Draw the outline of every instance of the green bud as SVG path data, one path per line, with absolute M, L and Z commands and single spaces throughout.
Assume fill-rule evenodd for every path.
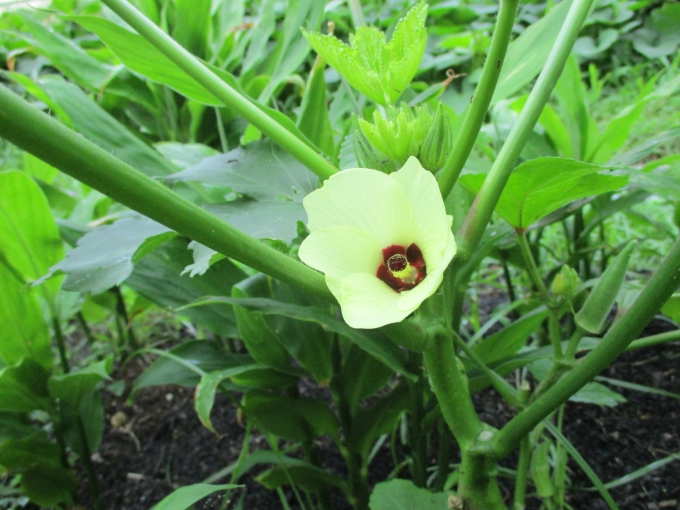
M 373 124 L 359 118 L 359 126 L 363 134 L 373 147 L 395 162 L 398 166 L 402 166 L 410 156 L 417 156 L 432 122 L 432 114 L 426 106 L 419 106 L 414 109 L 409 108 L 407 104 L 402 103 L 399 108 L 389 106 L 384 116 L 376 110 L 373 115 Z
M 424 168 L 434 173 L 441 169 L 444 165 L 452 149 L 452 133 L 450 123 L 448 116 L 443 110 L 442 104 L 440 103 L 432 123 L 425 138 L 420 151 L 419 160 Z
M 574 269 L 567 265 L 563 265 L 559 273 L 554 278 L 551 288 L 553 295 L 563 297 L 568 300 L 572 298 L 577 292 L 580 281 L 578 274 Z
M 356 118 L 353 119 L 354 130 L 352 140 L 354 153 L 358 164 L 363 168 L 369 168 L 381 171 L 388 174 L 396 170 L 397 166 L 393 161 L 374 147 L 364 134 L 363 130 L 359 128 Z

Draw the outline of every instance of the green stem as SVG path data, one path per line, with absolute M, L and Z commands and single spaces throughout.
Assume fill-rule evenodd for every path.
M 61 366 L 64 374 L 68 374 L 70 372 L 70 368 L 68 360 L 66 351 L 65 342 L 59 319 L 56 315 L 53 315 L 52 320 L 54 330 L 55 338 L 57 345 L 59 356 Z
M 471 152 L 491 102 L 510 40 L 519 0 L 501 0 L 500 10 L 485 65 L 484 65 L 481 77 L 452 150 L 440 174 L 439 185 L 442 196 L 446 199 L 450 193 L 463 168 Z
M 529 467 L 531 455 L 531 443 L 530 436 L 526 435 L 521 441 L 520 446 L 519 458 L 517 466 L 517 472 L 513 500 L 513 510 L 524 510 L 525 506 L 526 485 L 527 485 Z
M 433 334 L 433 340 L 429 346 L 424 352 L 424 360 L 430 377 L 431 385 L 435 393 L 445 420 L 462 450 L 471 446 L 483 428 L 473 406 L 468 387 L 468 383 L 464 368 L 456 356 L 453 346 L 451 331 L 442 328 Z
M 338 171 L 335 167 L 314 150 L 274 120 L 212 72 L 190 53 L 125 0 L 103 0 L 103 2 L 162 53 L 171 60 L 187 74 L 217 98 L 252 124 L 321 178 L 326 179 Z
M 0 85 L 0 136 L 78 180 L 131 208 L 202 244 L 264 273 L 318 295 L 333 299 L 322 275 L 256 240 L 224 222 L 155 181 L 144 175 L 24 101 Z
M 137 340 L 130 320 L 122 293 L 119 286 L 115 286 L 113 290 L 117 300 L 117 311 L 122 321 L 123 327 L 123 331 L 128 333 L 122 338 L 123 342 L 122 348 L 124 348 L 125 338 L 127 338 L 128 349 L 134 350 L 139 350 L 140 346 Z
M 87 323 L 81 311 L 77 312 L 76 317 L 87 340 L 89 346 L 91 347 L 94 345 L 95 339 L 91 329 Z
M 645 348 L 663 343 L 680 339 L 680 329 L 676 330 L 646 337 L 633 341 L 625 350 L 628 351 Z
M 495 208 L 501 193 L 535 124 L 550 96 L 594 0 L 574 0 L 545 65 L 518 119 L 487 176 L 457 237 L 458 245 L 457 264 L 462 265 L 470 256 L 479 242 Z
M 479 356 L 468 345 L 458 334 L 454 333 L 453 337 L 455 345 L 461 349 L 465 354 L 490 381 L 492 385 L 505 401 L 512 406 L 516 408 L 522 407 L 515 389 L 503 378 L 498 374 L 489 368 Z
M 462 497 L 464 503 L 463 508 L 467 510 L 507 510 L 498 485 L 496 481 L 497 465 L 496 460 L 489 454 L 477 452 L 474 447 L 470 449 L 462 451 L 462 458 L 458 488 L 458 495 Z
M 676 242 L 665 260 L 651 278 L 638 298 L 618 322 L 612 326 L 595 349 L 582 359 L 578 365 L 561 379 L 541 397 L 536 400 L 507 424 L 494 438 L 494 452 L 498 458 L 506 457 L 527 434 L 539 423 L 614 361 L 640 333 L 648 323 L 652 320 L 662 304 L 666 302 L 677 288 L 680 281 L 680 242 Z
M 436 484 L 435 489 L 440 492 L 443 491 L 447 479 L 449 467 L 449 463 L 451 456 L 451 433 L 445 421 L 440 418 L 437 420 L 438 432 L 438 448 L 437 469 Z
M 549 307 L 551 303 L 551 300 L 542 278 L 537 267 L 532 253 L 526 238 L 524 231 L 517 230 L 517 242 L 524 259 L 527 269 L 532 281 L 538 290 L 545 305 Z

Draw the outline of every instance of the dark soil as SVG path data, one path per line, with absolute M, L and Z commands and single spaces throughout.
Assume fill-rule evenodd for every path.
M 126 403 L 127 392 L 145 365 L 138 360 L 130 363 L 116 378 L 126 381 L 126 394 L 121 398 L 105 392 L 106 422 L 103 442 L 94 459 L 106 506 L 109 510 L 147 510 L 177 487 L 200 482 L 233 463 L 241 450 L 246 428 L 239 420 L 235 405 L 223 396 L 218 396 L 212 415 L 214 427 L 223 437 L 218 438 L 200 424 L 193 407 L 193 389 L 174 386 L 153 387 L 141 390 L 132 406 Z M 612 408 L 569 402 L 565 416 L 564 433 L 604 482 L 614 480 L 668 455 L 680 452 L 680 400 L 613 387 L 629 401 Z M 623 354 L 603 375 L 609 377 L 680 393 L 680 341 Z M 648 475 L 610 491 L 620 508 L 653 510 L 680 509 L 680 462 L 672 462 Z M 233 500 L 226 508 L 234 508 L 237 500 L 244 496 L 242 508 L 248 510 L 279 510 L 283 508 L 277 492 L 265 490 L 254 481 L 254 476 L 265 468 L 253 471 L 239 480 L 245 487 L 230 494 Z M 475 403 L 482 419 L 499 428 L 514 415 L 491 390 L 486 390 L 475 396 Z M 599 510 L 608 508 L 596 492 L 574 489 L 568 491 L 568 502 L 575 509 Z M 389 447 L 386 443 L 370 466 L 371 484 L 385 479 L 394 468 Z M 330 440 L 321 440 L 318 445 L 324 466 L 335 473 L 345 475 L 344 462 Z M 569 482 L 576 488 L 593 487 L 576 462 L 570 461 L 568 468 Z M 250 450 L 269 449 L 268 442 L 254 430 L 250 440 Z M 644 332 L 643 337 L 673 328 L 667 323 L 658 320 Z M 203 502 L 196 507 L 205 510 L 222 508 L 223 500 L 218 497 Z M 81 474 L 80 498 L 83 505 L 90 508 L 86 477 Z M 350 510 L 349 505 L 340 494 L 334 496 L 335 510 Z M 110 419 L 119 412 L 125 413 L 127 424 L 115 428 Z M 283 490 L 292 510 L 301 508 L 291 490 Z M 527 510 L 539 509 L 539 499 L 529 496 Z M 510 502 L 512 481 L 503 481 L 503 489 Z M 228 483 L 228 475 L 212 483 Z M 514 468 L 513 457 L 503 463 Z

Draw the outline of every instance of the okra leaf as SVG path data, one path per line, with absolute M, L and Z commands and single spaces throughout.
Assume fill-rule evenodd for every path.
M 628 183 L 628 177 L 608 175 L 598 173 L 602 167 L 564 158 L 537 158 L 526 162 L 517 167 L 508 180 L 496 207 L 496 212 L 516 229 L 525 230 L 540 219 L 566 204 L 578 199 L 620 189 Z M 486 178 L 486 174 L 469 174 L 461 177 L 461 183 L 473 191 L 478 192 Z

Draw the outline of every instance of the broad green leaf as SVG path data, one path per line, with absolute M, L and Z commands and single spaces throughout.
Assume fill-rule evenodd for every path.
M 523 347 L 527 344 L 528 338 L 539 328 L 541 324 L 549 315 L 548 311 L 541 307 L 515 321 L 503 329 L 483 339 L 473 346 L 473 350 L 486 364 L 495 361 L 514 355 Z
M 332 157 L 335 153 L 333 135 L 326 98 L 326 85 L 323 59 L 318 58 L 311 71 L 303 97 L 297 124 L 298 128 L 318 147 L 327 155 Z
M 250 144 L 233 150 L 228 153 L 206 158 L 196 165 L 167 177 L 165 182 L 195 181 L 226 186 L 242 194 L 261 200 L 273 200 L 281 196 L 293 201 L 301 202 L 306 195 L 318 187 L 318 178 L 298 161 L 270 141 L 263 141 Z
M 200 58 L 206 58 L 211 27 L 211 0 L 175 0 L 175 20 L 174 29 L 172 34 L 174 39 L 190 52 Z
M 324 434 L 328 434 L 331 438 L 338 440 L 339 423 L 333 412 L 329 409 L 329 405 L 324 399 L 316 398 L 284 397 L 276 393 L 259 390 L 250 390 L 244 394 L 241 404 L 241 408 L 248 419 L 252 420 L 259 429 L 288 440 L 301 442 L 310 441 Z
M 153 145 L 166 159 L 171 161 L 174 165 L 180 169 L 184 169 L 200 163 L 203 159 L 220 154 L 216 150 L 206 145 L 194 143 L 164 142 L 160 142 Z
M 8 365 L 14 364 L 25 358 L 31 358 L 46 367 L 52 367 L 52 358 L 51 341 L 48 327 L 37 295 L 38 289 L 27 288 L 5 265 L 0 258 L 0 314 L 0 360 Z
M 225 256 L 206 246 L 196 242 L 190 242 L 188 247 L 193 253 L 193 264 L 188 265 L 182 272 L 181 275 L 189 273 L 191 277 L 205 274 L 212 264 L 226 257 Z
M 345 355 L 340 373 L 334 379 L 333 383 L 342 394 L 349 407 L 352 414 L 356 412 L 362 399 L 372 396 L 383 387 L 393 375 L 393 371 L 387 366 L 354 344 L 350 344 Z
M 546 16 L 531 25 L 514 41 L 509 45 L 505 60 L 502 64 L 502 70 L 492 100 L 491 105 L 512 95 L 534 79 L 542 69 L 554 45 L 561 27 L 564 23 L 568 11 L 573 0 L 564 0 L 555 6 L 551 10 Z
M 248 355 L 235 355 L 226 353 L 218 342 L 210 340 L 196 340 L 183 343 L 167 351 L 159 351 L 163 354 L 158 358 L 137 378 L 132 393 L 133 397 L 138 390 L 149 386 L 171 384 L 175 384 L 187 387 L 194 387 L 198 385 L 203 375 L 207 373 L 235 367 L 252 365 L 255 361 Z
M 394 370 L 409 377 L 416 377 L 407 369 L 405 355 L 396 345 L 383 336 L 369 330 L 356 330 L 337 319 L 325 310 L 308 305 L 307 306 L 263 298 L 237 299 L 239 298 L 209 297 L 195 303 L 191 306 L 218 303 L 226 303 L 235 305 L 267 315 L 278 315 L 299 321 L 316 323 L 326 331 L 342 334 L 354 342 L 361 348 Z M 296 357 L 294 352 L 290 352 Z
M 619 31 L 615 29 L 609 28 L 601 31 L 598 35 L 596 40 L 592 37 L 586 36 L 578 38 L 574 45 L 574 53 L 580 57 L 587 59 L 591 59 L 608 50 L 619 38 Z
M 369 501 L 369 506 L 371 510 L 445 510 L 448 506 L 449 495 L 446 493 L 434 493 L 427 489 L 417 487 L 411 480 L 394 479 L 386 482 L 378 483 L 375 487 Z
M 381 398 L 370 406 L 357 412 L 355 416 L 351 431 L 347 439 L 347 446 L 351 451 L 356 452 L 365 458 L 368 454 L 373 441 L 383 434 L 391 432 L 400 416 L 404 412 L 409 408 L 410 403 L 408 385 L 403 382 L 397 386 L 387 395 Z
M 262 239 L 281 240 L 288 245 L 298 236 L 298 223 L 307 224 L 307 215 L 301 202 L 295 201 L 261 200 L 254 200 L 242 199 L 226 203 L 206 206 L 207 210 L 227 223 L 256 239 Z
M 348 488 L 344 479 L 337 475 L 331 473 L 304 461 L 297 463 L 273 468 L 257 476 L 256 480 L 269 489 L 274 489 L 292 483 L 306 491 L 315 492 L 326 491 L 334 487 L 336 487 L 348 493 Z
M 628 182 L 627 176 L 613 176 L 597 173 L 602 167 L 568 159 L 558 158 L 538 158 L 524 163 L 517 167 L 508 180 L 496 207 L 496 212 L 516 229 L 525 230 L 537 221 L 564 205 L 578 199 L 620 189 Z M 473 191 L 478 193 L 486 176 L 485 174 L 469 174 L 461 177 L 461 183 Z
M 355 34 L 350 36 L 350 44 L 346 45 L 334 36 L 303 32 L 311 45 L 319 55 L 355 88 L 372 100 L 382 105 L 393 104 L 400 97 L 415 75 L 422 59 L 427 41 L 427 32 L 425 27 L 428 5 L 422 1 L 417 4 L 398 22 L 389 43 L 386 42 L 385 34 L 374 26 L 363 26 L 358 28 Z
M 112 358 L 107 358 L 77 371 L 66 374 L 58 375 L 54 375 L 49 379 L 48 384 L 50 395 L 63 401 L 68 403 L 77 409 L 85 395 L 89 393 L 102 381 L 106 379 L 110 379 L 109 374 L 112 369 Z
M 33 179 L 21 172 L 12 171 L 0 173 L 0 254 L 5 261 L 22 276 L 25 282 L 36 280 L 46 274 L 50 267 L 63 258 L 63 248 L 61 238 L 47 201 L 43 193 Z M 46 299 L 49 306 L 54 306 L 56 295 L 60 287 L 60 279 L 45 283 L 41 288 L 35 290 Z
M 173 238 L 176 234 L 163 225 L 144 217 L 123 218 L 112 225 L 104 225 L 89 232 L 79 239 L 77 247 L 68 253 L 65 259 L 52 267 L 51 272 L 60 271 L 68 275 L 63 286 L 65 290 L 88 292 L 99 294 L 114 286 L 119 285 L 129 277 L 134 268 L 133 258 L 137 261 L 142 258 L 134 255 L 148 242 L 168 241 L 168 234 Z M 149 248 L 147 243 L 145 250 Z
M 76 86 L 56 76 L 46 76 L 39 79 L 39 84 L 66 113 L 71 120 L 76 131 L 105 150 L 148 176 L 153 177 L 167 175 L 175 172 L 176 168 L 151 147 L 144 142 L 93 101 Z
M 240 337 L 250 355 L 258 362 L 284 371 L 291 366 L 291 356 L 275 335 L 262 314 L 248 310 L 240 306 L 235 306 L 234 310 Z M 234 286 L 232 290 L 232 298 L 244 298 L 264 296 L 269 294 L 269 282 L 267 276 L 260 273 L 249 278 Z
M 64 438 L 67 446 L 77 454 L 82 457 L 98 450 L 103 436 L 105 417 L 101 391 L 97 388 L 83 394 L 76 407 L 64 401 L 60 402 L 59 413 L 60 424 L 64 432 Z M 85 438 L 80 434 L 81 423 L 85 433 Z M 87 440 L 87 449 L 85 443 L 83 439 Z
M 201 381 L 196 388 L 195 393 L 195 409 L 202 424 L 212 432 L 217 434 L 212 424 L 210 417 L 214 402 L 216 392 L 219 385 L 226 379 L 231 379 L 248 372 L 268 370 L 266 366 L 257 364 L 245 365 L 207 373 L 201 377 Z M 290 384 L 291 382 L 296 383 L 295 379 L 291 381 L 279 380 L 272 378 L 276 388 L 280 388 Z
M 21 439 L 33 436 L 44 434 L 43 430 L 30 424 L 29 420 L 22 414 L 15 412 L 4 412 L 0 411 L 0 444 L 8 440 L 17 439 Z
M 153 507 L 152 510 L 187 510 L 191 505 L 212 494 L 218 491 L 229 490 L 241 487 L 240 485 L 233 485 L 229 484 L 225 485 L 195 484 L 177 489 Z
M 89 54 L 69 40 L 35 20 L 25 11 L 19 11 L 25 25 L 30 31 L 41 53 L 48 57 L 53 66 L 80 85 L 95 91 L 100 89 L 112 78 L 113 70 Z
M 160 246 L 136 264 L 132 273 L 124 283 L 151 301 L 163 307 L 179 308 L 202 297 L 218 295 L 230 296 L 232 286 L 245 278 L 246 274 L 229 260 L 224 259 L 212 265 L 205 275 L 192 278 L 187 274 L 180 276 L 183 270 L 192 263 L 192 256 L 185 239 L 176 238 Z M 187 308 L 179 312 L 179 314 L 221 336 L 235 337 L 237 333 L 235 318 L 231 307 L 219 305 L 191 309 Z
M 32 359 L 24 358 L 18 364 L 0 369 L 0 411 L 19 413 L 29 412 L 37 409 L 44 410 L 51 410 L 52 405 L 49 399 L 47 384 L 49 374 L 44 367 Z

